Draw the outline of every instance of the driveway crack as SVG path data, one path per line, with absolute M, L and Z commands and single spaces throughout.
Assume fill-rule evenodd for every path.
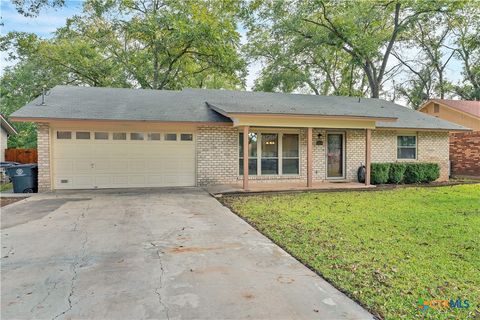
M 160 273 L 159 286 L 154 289 L 155 294 L 157 295 L 159 304 L 162 306 L 165 311 L 166 318 L 169 320 L 170 319 L 169 314 L 169 309 L 167 305 L 163 300 L 160 291 L 163 287 L 163 284 L 165 272 L 160 251 L 160 249 L 156 249 L 156 254 L 157 254 L 161 272 Z M 158 246 L 152 242 L 150 242 L 152 246 L 156 247 L 157 248 Z
M 70 291 L 67 300 L 68 304 L 68 308 L 55 316 L 51 319 L 54 320 L 64 315 L 68 312 L 72 310 L 73 306 L 72 299 L 75 289 L 75 284 L 78 277 L 78 273 L 77 270 L 81 263 L 85 260 L 86 254 L 86 245 L 88 241 L 88 231 L 83 231 L 84 235 L 84 239 L 82 243 L 81 250 L 81 256 L 79 257 L 77 256 L 74 263 L 72 265 L 72 270 L 73 274 L 70 283 Z M 73 232 L 77 232 L 77 229 L 80 218 L 82 218 L 85 216 L 83 212 L 77 220 L 74 225 Z

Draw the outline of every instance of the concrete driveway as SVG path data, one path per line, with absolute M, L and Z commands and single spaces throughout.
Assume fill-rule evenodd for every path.
M 8 319 L 268 319 L 370 319 L 371 315 L 282 250 L 204 192 L 196 189 L 144 190 L 67 192 L 38 195 L 3 208 L 1 214 L 2 239 L 1 278 L 1 319 Z

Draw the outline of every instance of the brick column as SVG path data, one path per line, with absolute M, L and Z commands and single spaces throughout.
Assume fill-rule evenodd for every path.
M 52 187 L 51 185 L 50 154 L 50 129 L 48 123 L 37 123 L 37 141 L 38 163 L 38 186 L 39 192 L 51 191 Z

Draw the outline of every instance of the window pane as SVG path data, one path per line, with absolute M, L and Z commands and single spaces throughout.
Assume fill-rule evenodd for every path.
M 177 134 L 173 133 L 169 133 L 165 134 L 165 140 L 168 141 L 176 141 L 177 139 Z
M 283 159 L 282 168 L 283 175 L 284 174 L 298 174 L 299 172 L 299 160 L 297 159 Z
M 193 134 L 181 134 L 181 141 L 193 141 Z
M 262 134 L 262 147 L 261 154 L 262 152 L 262 157 L 278 157 L 278 135 L 276 134 Z M 262 168 L 262 172 L 263 174 L 263 170 Z
M 144 140 L 144 133 L 130 133 L 130 140 Z
M 257 134 L 255 133 L 249 133 L 249 157 L 257 157 Z M 243 133 L 240 133 L 239 138 L 239 157 L 243 157 Z
M 90 132 L 76 132 L 76 139 L 90 139 Z
M 161 137 L 160 133 L 148 133 L 148 140 L 160 140 L 160 135 Z
M 398 136 L 397 139 L 397 146 L 416 146 L 416 136 Z
M 257 159 L 250 159 L 249 157 L 249 175 L 257 175 Z M 243 175 L 243 158 L 240 158 L 239 161 L 239 171 L 240 175 Z
M 113 140 L 126 140 L 126 133 L 113 133 Z
M 277 174 L 278 174 L 278 159 L 262 159 L 261 162 L 261 171 L 262 175 Z
M 298 157 L 299 155 L 299 150 L 298 135 L 296 134 L 284 134 L 282 140 L 283 145 L 282 146 L 282 156 L 285 157 Z
M 95 132 L 94 135 L 95 139 L 98 140 L 108 140 L 108 132 Z
M 57 139 L 71 139 L 71 132 L 69 131 L 57 131 Z
M 397 158 L 400 159 L 416 159 L 416 149 L 414 148 L 407 148 L 403 147 L 401 148 L 397 148 Z

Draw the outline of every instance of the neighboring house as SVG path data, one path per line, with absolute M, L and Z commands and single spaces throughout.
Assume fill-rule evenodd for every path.
M 17 132 L 13 125 L 1 114 L 0 113 L 1 129 L 1 162 L 5 161 L 5 149 L 7 149 L 7 147 L 8 137 L 12 135 L 17 134 Z
M 249 182 L 305 182 L 310 188 L 315 181 L 356 181 L 359 165 L 374 162 L 414 161 L 439 163 L 441 170 L 440 180 L 448 180 L 448 132 L 467 130 L 461 126 L 382 100 L 347 97 L 192 89 L 169 91 L 57 86 L 51 90 L 43 106 L 39 97 L 13 114 L 14 121 L 32 121 L 38 123 L 39 190 L 62 189 L 184 186 L 199 186 L 240 183 L 247 189 Z
M 480 101 L 449 100 L 441 99 L 434 99 L 428 101 L 420 107 L 419 111 L 463 126 L 472 129 L 474 132 L 452 132 L 450 135 L 450 150 L 451 174 L 458 176 L 480 176 Z

